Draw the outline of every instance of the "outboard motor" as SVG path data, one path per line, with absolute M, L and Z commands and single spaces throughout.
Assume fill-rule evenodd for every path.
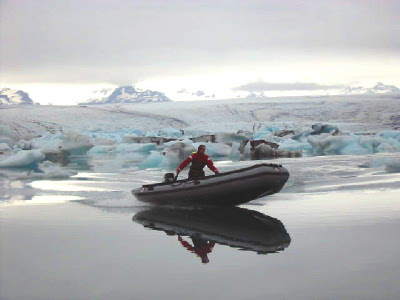
M 175 176 L 174 173 L 165 173 L 164 176 L 164 183 L 173 183 L 174 181 Z

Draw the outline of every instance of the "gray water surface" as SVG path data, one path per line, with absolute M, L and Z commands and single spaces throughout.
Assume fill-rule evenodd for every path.
M 11 194 L 1 205 L 0 299 L 268 299 L 397 299 L 400 292 L 398 281 L 400 275 L 399 248 L 400 202 L 399 175 L 357 168 L 358 161 L 338 156 L 332 165 L 332 157 L 325 167 L 323 158 L 311 158 L 305 167 L 300 160 L 286 160 L 286 165 L 293 176 L 282 192 L 235 208 L 197 209 L 157 208 L 135 201 L 129 193 L 131 188 L 158 179 L 162 171 L 114 173 L 80 173 L 70 180 L 54 181 L 13 182 Z M 199 253 L 206 253 L 206 261 Z M 227 163 L 222 168 L 234 167 Z

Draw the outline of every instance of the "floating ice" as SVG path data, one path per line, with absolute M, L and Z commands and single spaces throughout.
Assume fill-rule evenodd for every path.
M 371 153 L 368 149 L 364 148 L 360 145 L 360 137 L 347 135 L 333 136 L 331 134 L 323 133 L 320 135 L 310 135 L 307 140 L 313 148 L 313 154 L 319 155 L 324 154 L 334 154 L 351 155 L 366 154 Z
M 94 138 L 92 141 L 95 146 L 107 146 L 114 145 L 116 142 L 115 141 L 111 139 L 99 138 Z
M 0 143 L 0 151 L 11 151 L 11 149 L 7 143 Z
M 78 172 L 71 170 L 61 169 L 63 168 L 57 167 L 52 166 L 47 168 L 42 168 L 40 169 L 44 172 L 39 173 L 27 172 L 26 174 L 24 173 L 17 176 L 17 179 L 21 180 L 22 179 L 39 180 L 50 179 L 67 179 L 78 174 Z
M 150 153 L 150 151 L 152 151 L 156 149 L 156 145 L 152 143 L 138 144 L 129 144 L 121 143 L 116 146 L 115 149 L 116 152 L 133 152 Z
M 279 126 L 275 125 L 268 125 L 270 126 L 266 126 L 262 131 L 267 132 L 274 132 L 282 130 L 283 129 Z
M 144 136 L 149 137 L 157 137 L 158 135 L 158 133 L 154 131 L 147 131 L 144 135 Z
M 177 168 L 180 163 L 194 152 L 197 148 L 194 147 L 194 144 L 187 144 L 180 142 L 174 144 L 170 146 L 165 154 L 164 158 L 163 165 L 166 168 Z
M 162 153 L 155 151 L 151 151 L 151 154 L 144 160 L 138 164 L 138 166 L 140 169 L 159 168 L 163 167 L 164 161 L 164 156 Z
M 400 131 L 398 130 L 394 131 L 396 130 L 390 130 L 392 131 L 387 130 L 389 131 L 382 131 L 377 134 L 379 136 L 385 138 L 389 138 L 398 139 L 400 136 Z
M 219 156 L 229 156 L 231 153 L 232 148 L 228 145 L 221 143 L 193 143 L 193 145 L 197 151 L 198 146 L 203 145 L 207 146 L 206 147 L 206 153 L 212 157 Z
M 386 172 L 392 173 L 396 173 L 400 172 L 400 159 L 388 158 L 384 158 L 378 157 L 380 158 L 374 158 L 369 161 L 364 163 L 365 164 L 360 165 L 360 167 L 369 168 L 375 168 L 384 167 Z
M 22 150 L 17 153 L 16 154 L 9 157 L 8 157 L 2 161 L 0 161 L 0 168 L 37 168 L 37 164 L 44 159 L 44 154 L 39 150 Z
M 302 155 L 302 151 L 300 150 L 292 150 L 294 151 L 287 150 L 283 150 L 271 147 L 270 145 L 263 143 L 262 143 L 255 147 L 255 148 L 251 153 L 252 160 L 253 159 L 261 159 L 265 158 L 282 157 L 301 157 Z
M 280 142 L 279 143 L 279 149 L 282 150 L 287 150 L 291 151 L 298 150 L 302 150 L 307 152 L 312 153 L 313 148 L 312 145 L 306 142 L 299 142 L 295 140 L 291 139 L 287 139 Z
M 250 134 L 242 133 L 231 133 L 223 132 L 219 132 L 215 134 L 215 138 L 216 142 L 221 143 L 225 143 L 242 142 L 240 141 L 251 139 L 252 136 Z
M 229 155 L 229 156 L 232 161 L 239 161 L 241 157 L 241 154 L 239 149 L 240 145 L 241 144 L 237 142 L 233 142 L 231 147 L 231 151 Z
M 120 144 L 108 146 L 95 146 L 88 151 L 88 154 L 97 153 L 113 153 L 111 152 L 124 153 L 134 152 L 149 153 L 151 151 L 156 149 L 156 145 L 151 143 L 143 144 L 130 144 L 122 143 Z
M 261 131 L 263 132 L 259 132 L 255 134 L 254 134 L 252 139 L 255 140 L 264 140 L 274 142 L 275 140 L 273 133 L 269 131 Z
M 70 154 L 77 155 L 82 155 L 86 154 L 88 150 L 92 148 L 94 146 L 91 141 L 90 138 L 84 135 L 78 134 L 73 132 L 69 132 L 66 136 L 63 137 L 62 144 L 61 146 L 63 150 L 69 152 Z
M 318 135 L 324 133 L 332 133 L 339 130 L 338 129 L 336 126 L 334 126 L 329 124 L 325 124 L 317 123 L 313 125 L 312 126 L 313 131 L 309 134 L 312 135 Z
M 168 147 L 169 147 L 177 143 L 183 143 L 189 145 L 193 144 L 193 141 L 187 138 L 183 139 L 185 140 L 180 140 L 172 141 L 164 143 L 163 142 L 163 146 Z
M 158 136 L 169 137 L 178 138 L 182 137 L 183 133 L 182 131 L 174 128 L 163 128 L 158 132 Z
M 31 141 L 27 141 L 22 139 L 23 140 L 19 140 L 17 144 L 15 146 L 20 149 L 23 150 L 31 150 L 32 148 L 32 143 Z
M 187 129 L 183 130 L 184 137 L 197 137 L 203 135 L 207 135 L 211 133 L 209 131 L 193 129 Z
M 13 146 L 15 142 L 12 138 L 5 136 L 0 136 L 0 143 L 5 143 L 9 145 L 9 146 Z
M 32 148 L 36 149 L 40 149 L 44 151 L 58 150 L 62 143 L 62 137 L 63 137 L 62 133 L 55 133 L 53 134 L 49 132 L 45 132 L 41 137 L 35 138 L 31 141 Z

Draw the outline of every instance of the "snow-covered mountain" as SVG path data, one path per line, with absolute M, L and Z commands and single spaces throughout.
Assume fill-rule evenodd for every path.
M 265 92 L 252 92 L 248 94 L 245 98 L 246 99 L 264 99 L 268 97 L 263 93 Z
M 15 90 L 8 88 L 4 88 L 0 89 L 0 105 L 28 105 L 37 104 L 33 102 L 33 101 L 26 92 L 19 90 Z
M 391 85 L 386 85 L 382 82 L 378 82 L 374 87 L 370 88 L 360 87 L 362 86 L 356 87 L 351 87 L 349 86 L 343 89 L 342 93 L 345 94 L 366 94 L 387 93 L 400 93 L 400 89 L 398 87 Z
M 95 91 L 91 98 L 78 104 L 91 105 L 101 104 L 124 103 L 134 103 L 157 102 L 162 102 L 173 101 L 164 94 L 156 91 L 135 89 L 133 86 L 121 86 L 117 88 L 102 89 Z

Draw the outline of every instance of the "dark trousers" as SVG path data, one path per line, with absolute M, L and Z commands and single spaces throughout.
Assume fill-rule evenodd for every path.
M 198 170 L 190 169 L 189 173 L 188 174 L 188 179 L 191 180 L 201 179 L 201 178 L 205 177 L 205 174 L 203 170 Z

